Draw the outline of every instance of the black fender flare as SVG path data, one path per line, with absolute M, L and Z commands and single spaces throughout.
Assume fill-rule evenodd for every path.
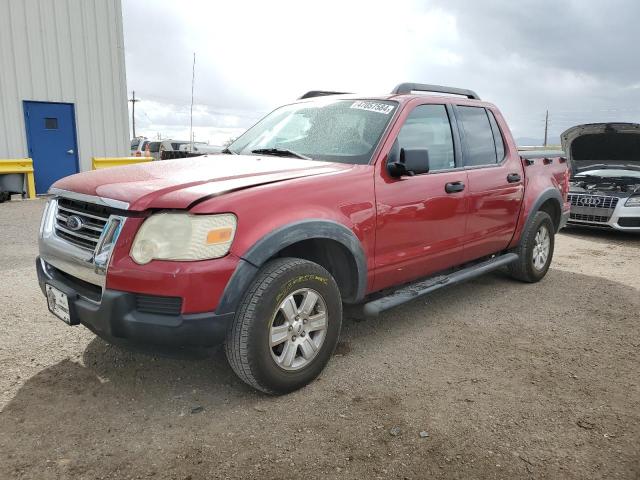
M 360 241 L 351 229 L 340 223 L 331 220 L 321 219 L 309 219 L 289 224 L 279 228 L 267 234 L 254 244 L 246 253 L 241 256 L 240 261 L 224 290 L 215 314 L 227 314 L 235 311 L 242 297 L 261 266 L 280 251 L 285 248 L 301 241 L 313 239 L 328 239 L 336 241 L 345 247 L 353 256 L 357 270 L 357 283 L 355 301 L 364 298 L 367 282 L 367 263 L 365 254 Z
M 560 214 L 558 221 L 554 226 L 557 232 L 560 226 L 562 213 L 562 207 L 563 201 L 560 193 L 555 187 L 547 187 L 538 197 L 530 209 L 526 220 L 520 235 L 519 244 L 522 240 L 522 236 L 529 227 L 533 221 L 535 214 L 539 211 L 541 206 L 547 201 L 551 199 L 556 200 L 558 205 L 558 210 Z

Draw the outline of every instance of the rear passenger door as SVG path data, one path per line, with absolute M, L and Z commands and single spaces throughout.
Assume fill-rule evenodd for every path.
M 464 254 L 465 261 L 472 260 L 501 251 L 509 244 L 515 230 L 524 193 L 523 172 L 521 161 L 513 141 L 501 129 L 495 113 L 490 109 L 477 106 L 456 105 L 454 110 L 462 141 L 464 167 L 468 176 L 468 199 L 469 203 Z
M 427 149 L 429 153 L 429 173 L 392 179 L 384 163 L 376 176 L 376 203 L 377 215 L 375 259 L 376 269 L 374 291 L 425 276 L 459 263 L 464 241 L 466 210 L 466 173 L 460 162 L 460 150 L 454 124 L 450 121 L 453 114 L 451 105 L 440 104 L 425 104 L 416 106 L 408 113 L 395 139 L 393 149 Z

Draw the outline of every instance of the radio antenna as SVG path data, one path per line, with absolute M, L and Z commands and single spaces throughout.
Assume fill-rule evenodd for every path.
M 189 150 L 191 154 L 193 150 L 193 111 L 194 95 L 195 73 L 195 67 L 196 55 L 194 51 L 193 56 L 192 76 L 191 95 L 190 118 L 190 148 Z

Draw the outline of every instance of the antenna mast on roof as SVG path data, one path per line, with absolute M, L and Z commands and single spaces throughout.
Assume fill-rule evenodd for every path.
M 190 113 L 190 143 L 189 152 L 191 153 L 193 150 L 193 112 L 194 94 L 195 72 L 195 64 L 196 56 L 194 51 L 193 55 L 192 78 L 191 100 Z

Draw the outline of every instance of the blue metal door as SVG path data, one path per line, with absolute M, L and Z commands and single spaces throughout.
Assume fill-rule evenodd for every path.
M 74 108 L 73 104 L 44 102 L 24 101 L 24 111 L 29 155 L 33 161 L 36 190 L 37 194 L 44 194 L 55 181 L 61 178 L 78 172 L 78 160 Z

